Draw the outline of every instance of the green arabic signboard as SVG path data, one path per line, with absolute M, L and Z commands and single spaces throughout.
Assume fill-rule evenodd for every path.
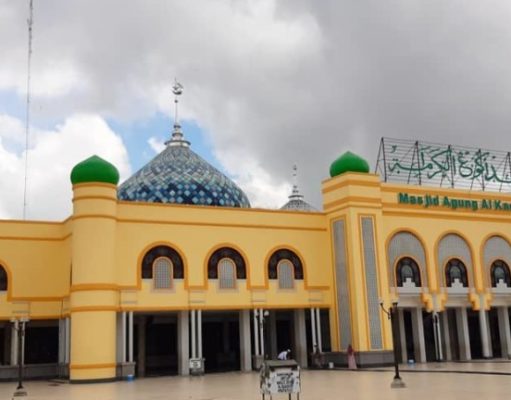
M 425 184 L 434 186 L 495 191 L 511 191 L 511 157 L 509 152 L 503 151 L 493 151 L 461 146 L 445 145 L 416 141 L 382 138 L 380 148 L 376 170 L 387 181 L 421 185 Z
M 484 199 L 478 200 L 458 198 L 445 195 L 445 196 L 425 194 L 423 195 L 413 195 L 401 192 L 397 196 L 397 200 L 399 204 L 405 204 L 414 205 L 425 208 L 447 208 L 453 210 L 468 210 L 475 211 L 482 209 L 500 211 L 511 211 L 511 202 L 494 199 Z

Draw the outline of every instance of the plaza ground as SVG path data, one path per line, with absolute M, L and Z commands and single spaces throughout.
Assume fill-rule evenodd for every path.
M 393 375 L 393 369 L 346 371 L 348 370 L 327 370 L 323 371 L 307 370 L 302 371 L 302 392 L 300 398 L 306 400 L 409 399 L 420 400 L 443 399 L 486 400 L 507 398 L 511 390 L 511 362 L 488 362 L 425 364 L 413 366 L 403 366 L 402 376 L 408 388 L 402 389 L 391 389 L 390 385 Z M 161 400 L 165 399 L 180 400 L 242 400 L 261 399 L 258 388 L 259 382 L 258 373 L 252 373 L 227 373 L 211 374 L 200 377 L 166 377 L 141 379 L 131 382 L 71 385 L 54 381 L 34 381 L 26 383 L 29 400 Z M 0 399 L 11 399 L 16 383 L 0 383 Z M 276 399 L 287 399 L 287 396 L 275 396 Z

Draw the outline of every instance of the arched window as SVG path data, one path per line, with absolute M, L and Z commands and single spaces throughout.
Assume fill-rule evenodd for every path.
M 219 287 L 223 289 L 231 289 L 236 287 L 236 268 L 235 264 L 233 260 L 229 258 L 224 258 L 219 261 L 218 266 Z
M 291 250 L 287 249 L 281 249 L 274 252 L 271 256 L 268 263 L 268 278 L 274 280 L 279 278 L 279 287 L 281 287 L 281 275 L 281 271 L 279 266 L 282 261 L 287 261 L 287 265 L 291 265 L 292 269 L 291 274 L 286 275 L 286 271 L 282 272 L 284 275 L 284 279 L 288 279 L 289 276 L 291 280 L 291 288 L 294 287 L 294 280 L 303 280 L 304 275 L 302 263 L 300 259 L 296 253 Z M 289 267 L 283 267 L 287 269 Z
M 7 291 L 8 285 L 8 279 L 7 274 L 3 266 L 1 264 L 0 266 L 0 291 Z
M 464 287 L 468 287 L 468 283 L 467 272 L 466 268 L 464 264 L 461 260 L 455 258 L 448 261 L 445 271 L 446 283 L 447 287 L 452 287 L 453 285 L 460 284 Z
M 141 271 L 142 279 L 154 279 L 154 288 L 171 288 L 173 279 L 184 279 L 184 268 L 183 261 L 178 252 L 169 246 L 161 245 L 151 248 L 144 256 L 142 262 Z
M 419 268 L 417 264 L 412 258 L 408 257 L 403 257 L 398 261 L 397 266 L 397 286 L 402 287 L 408 282 L 412 283 L 417 287 L 421 287 L 421 279 L 420 272 Z
M 285 259 L 279 262 L 277 266 L 277 272 L 279 285 L 279 289 L 291 289 L 294 287 L 293 268 L 292 264 L 289 260 Z
M 511 276 L 510 271 L 508 266 L 503 260 L 497 260 L 492 263 L 491 268 L 491 279 L 492 287 L 497 287 L 498 284 L 501 283 L 505 284 L 507 287 L 511 287 Z
M 169 258 L 165 257 L 159 257 L 154 261 L 153 268 L 153 280 L 155 289 L 166 289 L 171 288 L 172 274 L 172 262 Z
M 220 279 L 219 286 L 221 288 L 235 288 L 237 279 L 246 279 L 246 264 L 244 259 L 238 251 L 230 247 L 222 247 L 222 248 L 215 250 L 208 260 L 208 279 Z

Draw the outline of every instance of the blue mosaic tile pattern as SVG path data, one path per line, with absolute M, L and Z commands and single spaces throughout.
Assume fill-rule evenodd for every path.
M 290 199 L 285 205 L 280 208 L 282 210 L 307 211 L 308 212 L 315 212 L 319 211 L 302 199 L 298 199 L 294 198 L 296 199 Z
M 119 200 L 150 202 L 236 207 L 249 208 L 250 204 L 248 198 L 238 186 L 223 174 L 186 146 L 167 146 L 165 150 L 123 183 L 118 190 L 118 196 Z

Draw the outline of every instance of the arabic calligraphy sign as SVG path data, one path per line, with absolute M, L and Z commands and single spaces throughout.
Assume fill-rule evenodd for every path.
M 386 181 L 419 184 L 425 184 L 443 187 L 464 188 L 479 190 L 502 191 L 511 191 L 511 158 L 509 152 L 499 151 L 492 151 L 462 146 L 447 145 L 424 142 L 382 138 L 380 148 L 376 170 Z

